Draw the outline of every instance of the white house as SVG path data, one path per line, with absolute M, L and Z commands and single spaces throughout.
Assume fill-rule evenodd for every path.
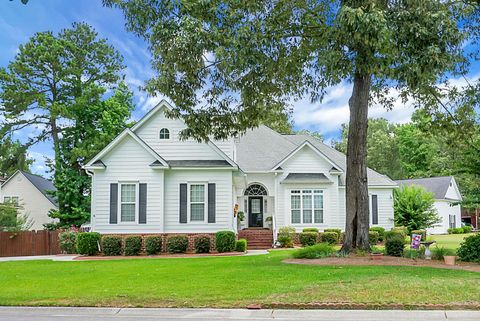
M 202 143 L 191 140 L 181 141 L 178 135 L 185 126 L 182 120 L 166 118 L 164 111 L 171 107 L 165 102 L 161 102 L 131 129 L 126 129 L 84 167 L 92 177 L 92 230 L 102 233 L 213 233 L 220 230 L 237 231 L 237 222 L 234 216 L 234 208 L 237 203 L 240 211 L 246 212 L 245 227 L 258 229 L 267 226 L 266 218 L 272 217 L 273 236 L 281 226 L 294 226 L 299 233 L 304 227 L 333 228 L 345 228 L 345 182 L 346 156 L 308 135 L 282 135 L 262 125 L 235 139 Z M 393 224 L 393 190 L 397 185 L 387 177 L 369 169 L 368 173 L 371 215 L 371 224 L 391 228 Z
M 58 209 L 56 201 L 48 192 L 56 190 L 52 183 L 52 182 L 40 176 L 21 171 L 17 171 L 1 185 L 0 192 L 0 199 L 4 202 L 13 202 L 19 204 L 21 208 L 21 212 L 24 216 L 26 214 L 33 224 L 30 228 L 32 230 L 39 230 L 44 229 L 43 224 L 54 222 L 47 214 L 52 209 Z
M 416 185 L 422 187 L 427 191 L 434 194 L 435 201 L 434 204 L 442 221 L 434 227 L 426 229 L 428 234 L 446 234 L 449 227 L 450 228 L 461 227 L 461 205 L 458 203 L 462 201 L 462 197 L 455 180 L 454 176 L 448 176 L 444 177 L 437 177 L 401 180 L 395 181 L 401 186 L 408 185 L 406 186 Z

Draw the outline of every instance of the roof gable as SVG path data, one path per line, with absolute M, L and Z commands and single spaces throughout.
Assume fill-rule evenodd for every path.
M 462 198 L 455 180 L 453 176 L 445 176 L 443 177 L 437 177 L 423 178 L 400 180 L 395 181 L 401 186 L 410 186 L 415 185 L 423 187 L 426 190 L 434 194 L 434 198 L 438 200 L 450 199 L 451 200 L 462 200 Z M 447 193 L 451 187 L 454 190 L 457 198 L 451 198 Z
M 52 182 L 41 176 L 18 170 L 7 179 L 6 181 L 1 184 L 2 188 L 8 184 L 15 176 L 20 175 L 24 176 L 26 179 L 28 181 L 54 205 L 58 208 L 58 204 L 54 196 L 50 195 L 48 192 L 52 191 L 56 191 L 56 189 Z

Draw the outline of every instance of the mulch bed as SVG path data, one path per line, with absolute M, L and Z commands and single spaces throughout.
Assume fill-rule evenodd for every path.
M 149 256 L 145 255 L 133 256 L 101 256 L 103 255 L 95 256 L 78 256 L 72 260 L 108 260 L 131 259 L 147 259 L 170 258 L 190 258 L 211 257 L 234 256 L 240 256 L 245 254 L 241 252 L 228 252 L 222 253 L 214 252 L 212 253 L 205 253 L 201 254 L 197 253 L 172 254 L 167 253 L 163 253 L 159 255 L 153 255 Z
M 283 261 L 284 263 L 295 264 L 318 265 L 322 265 L 327 266 L 331 265 L 346 266 L 350 265 L 361 266 L 402 266 L 425 267 L 439 268 L 446 269 L 463 270 L 475 272 L 480 272 L 480 264 L 461 262 L 453 266 L 445 265 L 443 261 L 419 259 L 411 259 L 399 257 L 384 256 L 379 260 L 372 260 L 369 256 L 361 257 L 352 255 L 348 257 L 332 257 L 317 259 L 287 259 Z

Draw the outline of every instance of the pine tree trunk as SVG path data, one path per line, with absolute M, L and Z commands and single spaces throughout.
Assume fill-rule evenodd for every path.
M 353 90 L 352 95 L 349 101 L 350 117 L 347 147 L 346 199 L 346 217 L 345 238 L 342 250 L 348 252 L 355 248 L 369 250 L 369 245 L 368 233 L 369 229 L 369 213 L 367 171 L 366 163 L 367 145 L 368 110 L 371 81 L 371 75 L 365 75 L 355 74 Z

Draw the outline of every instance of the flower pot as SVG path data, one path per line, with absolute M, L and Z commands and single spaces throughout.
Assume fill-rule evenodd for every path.
M 370 256 L 371 260 L 381 260 L 383 258 L 384 254 L 382 253 L 371 253 Z
M 455 265 L 456 260 L 456 256 L 444 256 L 444 261 L 446 265 L 450 265 L 451 266 Z

